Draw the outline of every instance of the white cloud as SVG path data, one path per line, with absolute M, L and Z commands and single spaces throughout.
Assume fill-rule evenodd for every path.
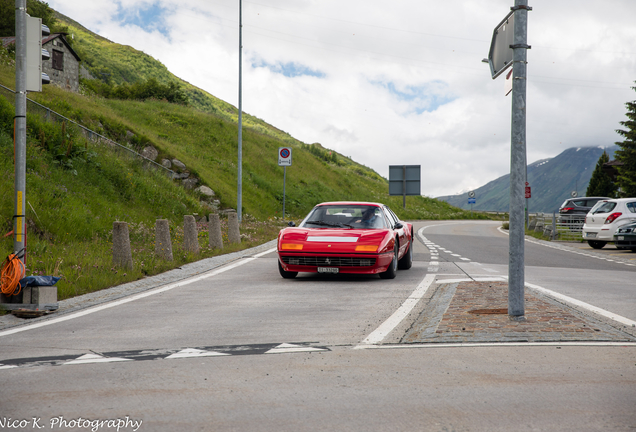
M 370 167 L 387 177 L 389 164 L 422 164 L 422 193 L 433 197 L 475 188 L 509 171 L 510 114 L 511 98 L 503 96 L 503 77 L 493 81 L 481 59 L 487 56 L 493 29 L 509 11 L 513 0 L 452 0 L 399 0 L 388 3 L 376 0 L 306 0 L 262 0 L 243 2 L 243 111 L 261 118 L 306 143 L 318 142 Z M 621 138 L 614 132 L 625 117 L 625 102 L 636 99 L 633 89 L 636 68 L 635 27 L 636 3 L 631 0 L 578 1 L 532 0 L 529 19 L 527 148 L 529 162 L 555 156 L 568 147 L 610 145 Z M 234 105 L 238 105 L 238 0 L 163 0 L 159 1 L 49 0 L 51 6 L 108 39 L 137 48 L 160 60 L 176 75 Z

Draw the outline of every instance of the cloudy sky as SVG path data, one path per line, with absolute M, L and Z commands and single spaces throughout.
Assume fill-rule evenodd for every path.
M 422 166 L 422 194 L 431 197 L 468 191 L 509 172 L 510 150 L 511 96 L 504 97 L 504 75 L 493 81 L 487 64 L 480 62 L 488 53 L 494 27 L 506 16 L 515 0 L 243 0 L 243 109 L 306 143 L 318 142 L 372 168 L 387 178 L 389 165 L 415 164 Z M 528 162 L 555 156 L 568 147 L 608 146 L 621 139 L 615 131 L 626 118 L 625 103 L 636 99 L 636 92 L 630 88 L 636 80 L 636 0 L 530 0 L 528 44 L 527 139 Z M 163 62 L 173 74 L 232 104 L 238 106 L 239 0 L 48 0 L 50 6 L 110 40 L 136 48 Z

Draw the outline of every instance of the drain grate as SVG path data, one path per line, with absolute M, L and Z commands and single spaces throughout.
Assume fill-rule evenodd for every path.
M 496 309 L 476 309 L 468 311 L 468 313 L 473 314 L 508 314 L 508 309 L 506 308 L 500 308 Z

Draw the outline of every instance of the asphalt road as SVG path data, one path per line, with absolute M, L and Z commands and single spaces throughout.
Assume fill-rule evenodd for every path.
M 585 243 L 565 242 L 546 242 L 529 239 L 525 243 L 525 266 L 526 282 L 535 284 L 612 312 L 636 321 L 636 253 L 628 251 L 620 251 L 609 245 L 601 250 L 594 250 Z M 478 222 L 459 221 L 455 222 L 438 222 L 416 223 L 416 227 L 423 236 L 452 253 L 440 251 L 439 258 L 441 262 L 451 263 L 469 273 L 475 275 L 496 275 L 507 276 L 508 254 L 508 236 L 497 229 L 501 224 L 490 222 Z
M 403 304 L 427 275 L 448 279 L 462 274 L 505 276 L 507 238 L 488 223 L 417 223 L 424 236 L 439 248 L 416 243 L 414 267 L 389 281 L 371 277 L 301 275 L 295 280 L 283 280 L 277 273 L 275 253 L 244 259 L 176 286 L 169 284 L 130 298 L 0 332 L 0 430 L 10 421 L 23 420 L 26 426 L 14 430 L 88 430 L 98 421 L 96 430 L 118 430 L 165 431 L 333 431 L 394 431 L 545 430 L 630 430 L 636 427 L 636 347 L 602 345 L 438 347 L 360 347 L 360 343 Z M 603 260 L 580 264 L 574 253 L 531 244 L 528 248 L 528 279 L 536 282 L 557 280 L 572 272 L 587 271 L 609 279 L 617 272 L 627 279 L 636 268 Z M 598 306 L 606 297 L 587 289 L 576 291 Z M 633 311 L 636 302 L 628 289 L 622 303 Z M 560 289 L 578 290 L 561 278 Z

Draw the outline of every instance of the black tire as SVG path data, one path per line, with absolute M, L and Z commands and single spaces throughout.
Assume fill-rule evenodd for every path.
M 397 260 L 399 249 L 397 239 L 395 240 L 393 260 L 390 265 L 386 271 L 378 275 L 383 279 L 393 279 L 396 277 L 398 264 L 398 258 Z
M 412 267 L 413 255 L 412 246 L 412 242 L 409 246 L 407 251 L 403 257 L 399 260 L 398 264 L 398 268 L 404 270 L 410 269 Z
M 603 241 L 587 240 L 588 244 L 594 249 L 601 249 L 608 243 L 604 241 Z
M 279 272 L 282 277 L 286 279 L 292 279 L 296 277 L 298 273 L 299 272 L 295 272 L 285 271 L 282 266 L 279 260 L 278 262 L 278 266 Z

